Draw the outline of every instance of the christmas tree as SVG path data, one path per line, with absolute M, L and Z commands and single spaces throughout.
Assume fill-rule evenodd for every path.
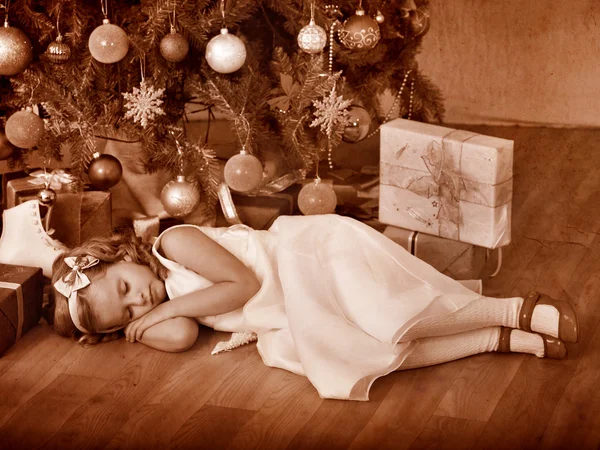
M 111 161 L 98 159 L 94 137 L 118 134 L 141 143 L 140 161 L 148 172 L 167 168 L 176 176 L 185 174 L 205 209 L 214 209 L 220 168 L 208 136 L 199 141 L 188 138 L 185 125 L 191 105 L 197 109 L 218 110 L 231 124 L 232 131 L 238 135 L 241 153 L 228 161 L 225 171 L 226 182 L 236 191 L 253 191 L 262 181 L 262 149 L 279 153 L 286 162 L 286 171 L 307 174 L 343 140 L 355 142 L 374 132 L 382 122 L 398 116 L 423 121 L 440 121 L 442 112 L 440 92 L 418 68 L 415 57 L 429 25 L 426 0 L 341 0 L 337 2 L 298 0 L 5 0 L 6 24 L 0 31 L 0 112 L 5 130 L 1 145 L 12 149 L 11 163 L 26 165 L 28 152 L 39 152 L 45 160 L 60 159 L 69 152 L 72 173 L 82 185 L 91 181 L 108 188 L 116 179 L 101 180 L 89 171 L 94 164 L 110 169 Z M 391 109 L 382 110 L 381 101 L 386 94 L 395 98 Z

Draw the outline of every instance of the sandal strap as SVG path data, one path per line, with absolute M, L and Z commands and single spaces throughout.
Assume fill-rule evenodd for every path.
M 531 332 L 531 320 L 533 311 L 540 296 L 539 292 L 532 291 L 525 297 L 519 314 L 519 329 L 526 331 Z
M 501 328 L 500 333 L 500 337 L 498 347 L 498 352 L 506 353 L 510 353 L 511 352 L 510 347 L 510 337 L 512 330 L 512 328 L 504 327 L 499 327 Z

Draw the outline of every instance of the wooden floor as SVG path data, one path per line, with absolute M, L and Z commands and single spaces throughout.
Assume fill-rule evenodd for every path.
M 67 448 L 94 448 L 313 449 L 526 448 L 596 449 L 600 446 L 600 130 L 556 130 L 546 129 L 470 127 L 475 131 L 516 140 L 513 216 L 513 242 L 505 251 L 504 266 L 499 276 L 485 283 L 486 294 L 497 296 L 520 295 L 533 288 L 575 304 L 583 329 L 580 343 L 569 346 L 568 360 L 556 361 L 515 354 L 485 354 L 439 366 L 391 374 L 375 382 L 369 403 L 322 400 L 306 378 L 263 366 L 254 346 L 211 357 L 210 349 L 227 335 L 203 329 L 194 349 L 182 354 L 168 354 L 120 341 L 85 349 L 52 333 L 44 324 L 34 329 L 0 359 L 0 449 Z

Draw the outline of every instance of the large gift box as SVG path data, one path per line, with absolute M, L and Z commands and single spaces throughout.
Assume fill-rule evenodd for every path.
M 511 218 L 513 142 L 509 140 L 402 119 L 396 119 L 381 126 L 379 220 L 383 223 L 489 248 L 495 248 L 509 244 L 511 237 Z
M 62 188 L 55 189 L 57 194 L 55 203 L 51 210 L 49 228 L 54 230 L 52 237 L 69 247 L 74 247 L 92 237 L 103 235 L 112 232 L 111 201 L 111 194 L 107 191 L 94 191 L 72 192 L 69 186 L 64 184 Z M 31 182 L 36 179 L 30 176 L 8 181 L 6 188 L 6 207 L 10 208 L 27 201 L 37 198 L 37 193 L 44 187 Z
M 43 286 L 44 280 L 41 269 L 21 266 L 0 264 L 0 356 L 18 340 L 21 336 L 38 323 L 42 314 Z
M 436 236 L 391 226 L 387 226 L 383 231 L 384 235 L 403 247 L 411 253 L 432 266 L 440 272 L 456 280 L 468 280 L 481 278 L 487 263 L 489 249 L 462 242 L 447 239 Z

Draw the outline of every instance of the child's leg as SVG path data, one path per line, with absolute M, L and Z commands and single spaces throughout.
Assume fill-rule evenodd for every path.
M 488 327 L 451 335 L 419 339 L 415 348 L 398 370 L 404 370 L 430 366 L 456 360 L 481 353 L 497 351 L 499 347 L 501 327 Z M 510 335 L 510 351 L 533 354 L 539 357 L 544 357 L 544 344 L 543 339 L 540 335 L 513 329 Z
M 414 326 L 401 338 L 400 343 L 427 337 L 444 336 L 482 328 L 502 326 L 510 328 L 519 328 L 519 315 L 524 299 L 519 297 L 507 298 L 480 297 L 458 311 L 444 317 L 433 317 L 425 319 Z M 531 327 L 533 331 L 550 335 L 558 338 L 559 313 L 554 307 L 547 305 L 539 305 L 534 308 L 531 323 Z

